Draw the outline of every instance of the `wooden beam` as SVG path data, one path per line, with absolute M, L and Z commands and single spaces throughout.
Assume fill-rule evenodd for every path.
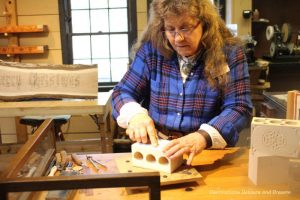
M 45 25 L 10 25 L 8 26 L 0 27 L 0 33 L 24 33 L 41 32 L 45 32 L 47 30 L 47 26 Z

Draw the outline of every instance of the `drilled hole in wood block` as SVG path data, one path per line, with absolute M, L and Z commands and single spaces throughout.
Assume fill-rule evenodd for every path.
M 134 158 L 138 160 L 142 160 L 143 158 L 143 154 L 139 152 L 135 152 L 134 154 Z
M 146 157 L 146 160 L 149 162 L 155 162 L 156 160 L 156 159 L 152 154 L 148 154 Z
M 254 118 L 254 122 L 261 123 L 265 122 L 265 119 L 260 119 L 256 118 L 255 120 Z
M 167 158 L 165 157 L 160 157 L 159 160 L 159 164 L 164 165 L 170 164 L 169 163 L 169 162 Z
M 295 121 L 286 121 L 285 123 L 289 125 L 297 125 L 299 123 Z
M 270 120 L 270 123 L 275 124 L 280 124 L 282 122 L 279 120 Z

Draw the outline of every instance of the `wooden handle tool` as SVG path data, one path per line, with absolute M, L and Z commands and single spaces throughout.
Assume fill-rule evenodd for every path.
M 78 155 L 74 153 L 72 154 L 71 155 L 71 156 L 73 160 L 77 165 L 82 166 L 83 164 L 84 163 L 80 160 Z

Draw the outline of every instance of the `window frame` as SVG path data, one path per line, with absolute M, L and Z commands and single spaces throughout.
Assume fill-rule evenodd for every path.
M 58 0 L 59 8 L 60 31 L 61 35 L 62 60 L 63 64 L 73 64 L 73 52 L 69 49 L 73 49 L 72 44 L 72 35 L 78 35 L 77 33 L 73 34 L 72 31 L 71 5 L 70 0 Z M 137 38 L 137 17 L 136 0 L 127 0 L 128 18 L 128 56 L 130 53 L 130 49 L 132 45 L 133 45 Z M 107 91 L 113 88 L 118 82 L 98 82 L 98 91 Z M 96 35 L 93 33 L 79 34 L 82 35 Z M 128 62 L 131 62 L 130 57 Z

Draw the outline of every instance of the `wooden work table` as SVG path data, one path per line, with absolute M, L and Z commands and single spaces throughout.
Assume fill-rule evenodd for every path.
M 7 102 L 0 102 L 0 117 L 10 117 L 30 115 L 59 115 L 66 114 L 73 115 L 96 114 L 106 114 L 106 108 L 111 96 L 111 92 L 99 92 L 98 95 L 98 99 L 72 99 L 50 100 L 25 101 Z
M 248 178 L 248 158 L 249 150 L 245 148 L 241 148 L 231 154 L 225 155 L 225 157 L 211 164 L 203 165 L 207 160 L 203 162 L 203 157 L 215 156 L 217 150 L 205 150 L 202 155 L 197 156 L 193 162 L 193 164 L 203 177 L 200 181 L 188 183 L 183 183 L 175 185 L 170 185 L 161 187 L 161 199 L 166 200 L 172 200 L 177 199 L 182 200 L 207 199 L 220 200 L 244 200 L 242 199 L 250 200 L 257 199 L 255 200 L 292 199 L 299 199 L 299 195 L 295 195 L 288 185 L 274 186 L 255 186 Z M 148 199 L 148 195 L 147 191 L 139 190 L 133 190 L 131 194 L 126 193 L 129 192 L 123 188 L 107 188 L 103 189 L 98 189 L 80 190 L 76 193 L 75 200 L 84 199 L 93 200 L 91 199 L 134 200 L 138 199 L 141 200 Z M 113 165 L 115 159 L 121 156 L 126 156 L 126 154 L 102 154 L 102 160 L 106 158 L 109 159 L 107 163 L 111 172 L 112 172 L 118 169 Z M 196 165 L 201 164 L 200 167 Z
M 110 102 L 112 90 L 108 92 L 100 92 L 97 99 L 72 99 L 50 100 L 19 101 L 13 102 L 0 102 L 0 117 L 19 117 L 28 115 L 32 116 L 47 115 L 97 115 L 102 116 L 97 119 L 103 119 L 103 121 L 98 121 L 99 124 L 104 122 L 105 126 L 105 133 L 109 132 L 110 128 Z M 19 131 L 17 126 L 17 143 L 24 143 L 27 139 L 27 132 L 23 133 Z M 107 135 L 99 135 L 103 138 L 107 137 Z M 15 121 L 18 122 L 18 120 Z
M 138 172 L 120 173 L 118 162 L 122 157 L 124 162 L 130 163 L 130 153 L 96 153 L 90 154 L 78 153 L 79 159 L 88 167 L 83 169 L 83 174 L 70 176 L 56 176 L 52 177 L 40 176 L 44 172 L 40 169 L 40 175 L 28 178 L 16 176 L 24 166 L 33 152 L 42 147 L 46 148 L 45 155 L 41 157 L 44 161 L 38 163 L 37 167 L 41 169 L 48 169 L 47 163 L 51 164 L 51 155 L 58 151 L 55 150 L 54 134 L 51 128 L 52 121 L 48 118 L 35 133 L 18 152 L 3 175 L 6 179 L 0 180 L 0 185 L 3 190 L 0 191 L 0 198 L 5 199 L 7 192 L 17 192 L 43 190 L 53 190 L 76 189 L 75 196 L 71 199 L 78 200 L 82 199 L 129 200 L 140 200 L 149 199 L 148 191 L 144 189 L 136 190 L 129 190 L 123 187 L 130 186 L 145 186 L 145 179 L 149 184 L 153 183 L 153 190 L 159 187 L 159 179 L 158 174 L 151 174 L 152 178 L 145 172 L 142 173 Z M 232 200 L 255 199 L 262 200 L 299 199 L 299 180 L 295 181 L 291 184 L 260 186 L 256 186 L 248 179 L 248 168 L 249 152 L 248 148 L 237 148 L 239 147 L 222 150 L 205 150 L 200 154 L 196 156 L 192 163 L 193 167 L 202 175 L 202 178 L 189 182 L 183 182 L 179 184 L 167 185 L 161 186 L 161 190 L 156 199 L 171 200 L 177 199 L 182 200 L 206 199 L 221 200 Z M 106 167 L 97 169 L 85 159 L 90 156 L 102 163 Z M 36 199 L 45 199 L 46 192 L 37 193 Z M 42 142 L 46 135 L 53 139 L 48 140 L 49 147 Z M 165 177 L 160 177 L 161 183 Z M 181 173 L 182 178 L 186 173 Z M 136 184 L 133 185 L 133 177 Z M 87 188 L 98 188 L 96 189 L 85 189 Z M 44 167 L 39 166 L 41 163 Z

